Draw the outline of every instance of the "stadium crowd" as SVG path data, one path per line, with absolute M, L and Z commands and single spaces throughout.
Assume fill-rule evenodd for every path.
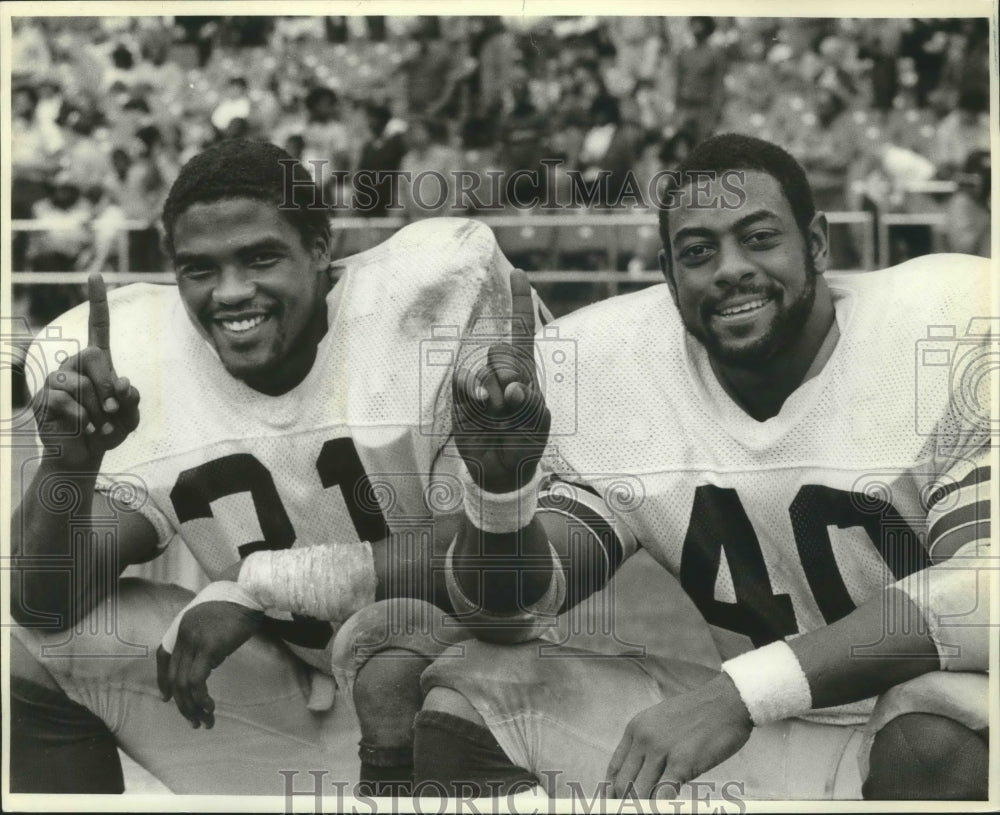
M 749 133 L 782 144 L 804 164 L 823 210 L 943 211 L 947 249 L 989 254 L 988 21 L 639 17 L 189 17 L 19 18 L 13 24 L 12 217 L 44 219 L 53 229 L 15 232 L 14 269 L 21 271 L 111 270 L 119 267 L 119 230 L 129 220 L 127 265 L 131 271 L 163 271 L 156 219 L 169 186 L 184 162 L 213 141 L 247 134 L 273 141 L 304 160 L 320 160 L 326 189 L 348 202 L 356 171 L 433 170 L 450 180 L 458 170 L 504 178 L 559 160 L 555 173 L 499 185 L 500 200 L 486 202 L 492 211 L 533 194 L 544 201 L 546 182 L 565 186 L 572 171 L 588 182 L 607 176 L 588 209 L 614 208 L 630 174 L 641 188 L 659 171 L 676 165 L 699 139 L 722 130 Z M 365 208 L 342 208 L 333 215 L 422 217 L 476 212 L 475 200 L 441 200 L 423 207 L 404 185 L 397 208 L 389 208 L 391 189 L 376 184 Z M 34 325 L 40 325 L 80 299 L 77 289 L 46 285 L 20 298 Z M 891 258 L 896 262 L 932 248 L 920 231 L 897 230 Z M 649 248 L 635 246 L 630 268 L 655 268 L 655 238 Z M 835 266 L 856 262 L 856 249 L 845 239 Z

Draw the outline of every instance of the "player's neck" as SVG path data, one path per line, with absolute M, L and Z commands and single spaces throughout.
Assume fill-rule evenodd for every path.
M 711 366 L 718 380 L 729 396 L 757 421 L 764 421 L 778 414 L 787 398 L 801 385 L 821 371 L 832 353 L 839 337 L 831 293 L 823 277 L 818 275 L 813 307 L 797 341 L 774 355 L 765 365 L 752 369 L 732 367 L 710 357 Z
M 243 381 L 252 389 L 269 396 L 280 396 L 297 387 L 307 376 L 315 363 L 319 345 L 328 330 L 328 318 L 325 306 L 318 311 L 296 342 L 294 348 L 282 361 L 280 367 L 258 379 L 248 378 Z

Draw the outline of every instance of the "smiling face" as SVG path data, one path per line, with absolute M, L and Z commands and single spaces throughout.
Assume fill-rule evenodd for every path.
M 196 327 L 211 342 L 228 372 L 257 390 L 272 394 L 285 392 L 302 380 L 311 368 L 318 343 L 327 330 L 326 295 L 330 288 L 327 240 L 318 236 L 307 246 L 298 230 L 272 204 L 247 197 L 192 204 L 177 217 L 173 231 L 174 264 L 181 298 Z
M 693 196 L 689 186 L 681 205 L 669 213 L 669 269 L 664 269 L 684 324 L 716 360 L 732 367 L 752 369 L 772 361 L 777 354 L 796 343 L 809 319 L 815 297 L 817 272 L 825 270 L 826 246 L 825 220 L 818 214 L 804 235 L 777 180 L 765 172 L 746 170 L 743 188 L 746 197 L 735 209 L 691 206 L 706 201 L 732 200 L 732 194 L 714 180 L 707 195 Z

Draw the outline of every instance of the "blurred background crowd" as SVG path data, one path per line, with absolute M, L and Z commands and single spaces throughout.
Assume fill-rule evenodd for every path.
M 790 150 L 807 168 L 820 208 L 830 211 L 938 212 L 942 225 L 933 241 L 920 226 L 892 231 L 891 262 L 938 249 L 989 255 L 989 33 L 986 19 L 800 19 L 680 17 L 187 17 L 13 19 L 12 155 L 15 271 L 118 270 L 124 250 L 129 271 L 166 271 L 156 222 L 166 193 L 184 161 L 216 140 L 245 135 L 269 139 L 301 159 L 328 161 L 322 182 L 341 197 L 355 170 L 435 170 L 441 173 L 532 170 L 551 158 L 562 163 L 551 183 L 563 183 L 569 169 L 590 180 L 607 171 L 609 183 L 587 209 L 601 211 L 615 200 L 630 172 L 640 183 L 677 164 L 698 140 L 714 132 L 739 131 L 773 140 Z M 80 298 L 74 286 L 19 286 L 19 310 L 40 326 Z M 434 209 L 418 207 L 403 187 L 402 210 L 390 209 L 385 189 L 364 212 L 333 214 L 412 218 L 458 213 L 447 203 Z M 655 231 L 613 259 L 620 269 L 655 269 Z M 836 243 L 835 268 L 857 268 L 859 246 L 848 229 Z M 527 252 L 514 260 L 529 268 L 551 268 L 551 258 Z M 601 268 L 603 254 L 570 258 L 569 269 Z M 519 183 L 543 197 L 539 184 L 524 175 Z M 117 237 L 125 222 L 130 224 L 126 248 Z

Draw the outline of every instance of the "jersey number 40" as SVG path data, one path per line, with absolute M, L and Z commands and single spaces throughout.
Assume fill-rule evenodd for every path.
M 735 490 L 711 485 L 697 486 L 688 528 L 683 546 L 680 573 L 681 584 L 710 624 L 747 635 L 756 648 L 800 632 L 789 594 L 774 594 L 758 537 Z M 840 574 L 828 527 L 863 527 L 896 580 L 929 565 L 929 558 L 916 532 L 887 501 L 819 485 L 803 485 L 788 509 L 799 558 L 816 602 L 828 625 L 842 618 L 856 607 Z M 723 550 L 730 568 L 736 603 L 716 600 L 715 589 Z

